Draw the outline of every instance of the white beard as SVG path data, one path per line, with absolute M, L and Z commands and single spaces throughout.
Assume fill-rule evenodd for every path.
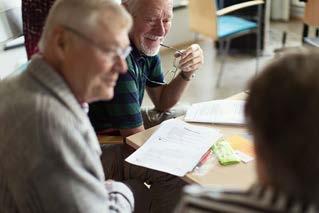
M 141 44 L 141 48 L 143 53 L 148 56 L 154 56 L 158 54 L 160 49 L 160 45 L 157 46 L 159 47 L 152 48 L 148 48 L 143 41 L 142 39 Z M 160 43 L 163 42 L 164 38 L 162 36 L 160 39 Z
M 154 56 L 158 54 L 159 53 L 160 45 L 158 47 L 150 49 L 151 48 L 146 47 L 146 45 L 144 45 L 143 41 L 141 44 L 141 48 L 143 53 L 148 56 Z

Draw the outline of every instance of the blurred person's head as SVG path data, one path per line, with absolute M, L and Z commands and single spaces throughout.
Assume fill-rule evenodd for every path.
M 262 184 L 270 185 L 283 190 L 285 192 L 301 199 L 315 202 L 319 202 L 319 185 L 318 181 L 319 173 L 319 159 L 318 155 L 319 145 L 319 57 L 319 51 L 300 50 L 293 53 L 289 53 L 281 55 L 265 68 L 250 84 L 249 89 L 250 93 L 246 103 L 245 112 L 249 129 L 253 136 L 255 145 L 257 160 L 257 172 L 259 180 Z
M 54 69 L 60 73 L 66 81 L 75 95 L 79 102 L 90 102 L 101 99 L 109 100 L 113 97 L 114 87 L 119 74 L 126 72 L 127 67 L 124 56 L 126 55 L 129 45 L 128 33 L 132 24 L 131 17 L 122 6 L 111 0 L 57 0 L 50 10 L 39 45 L 40 51 L 46 61 L 54 67 Z
M 133 27 L 130 33 L 130 38 L 138 50 L 146 55 L 151 56 L 158 54 L 161 43 L 167 34 L 170 29 L 171 25 L 171 20 L 173 16 L 173 4 L 172 0 L 127 0 L 123 2 L 123 3 L 126 8 L 133 18 Z

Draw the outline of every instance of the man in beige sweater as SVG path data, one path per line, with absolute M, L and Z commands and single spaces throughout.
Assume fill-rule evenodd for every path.
M 125 58 L 130 51 L 128 35 L 132 22 L 130 16 L 122 7 L 110 0 L 57 0 L 53 6 L 47 19 L 40 43 L 40 54 L 36 55 L 31 61 L 25 72 L 18 76 L 5 80 L 0 83 L 0 184 L 0 206 L 1 212 L 39 212 L 43 213 L 70 212 L 96 213 L 109 212 L 132 212 L 134 208 L 133 194 L 127 186 L 122 183 L 111 181 L 105 182 L 105 178 L 100 160 L 101 150 L 95 133 L 83 108 L 87 102 L 103 99 L 108 100 L 113 97 L 113 90 L 119 74 L 126 72 L 127 67 Z

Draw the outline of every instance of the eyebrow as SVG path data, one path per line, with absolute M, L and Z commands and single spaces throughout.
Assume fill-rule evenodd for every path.
M 172 19 L 173 17 L 173 15 L 166 15 L 163 17 L 160 15 L 156 15 L 153 13 L 148 13 L 150 14 L 145 14 L 144 19 L 154 19 L 152 18 L 159 19 L 159 18 L 162 19 Z

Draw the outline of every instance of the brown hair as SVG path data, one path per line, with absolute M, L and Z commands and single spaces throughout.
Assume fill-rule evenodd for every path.
M 255 78 L 251 82 L 249 86 L 250 93 L 246 103 L 245 112 L 249 130 L 253 133 L 258 159 L 262 160 L 267 177 L 271 184 L 289 193 L 294 194 L 302 199 L 319 201 L 319 184 L 318 180 L 319 174 L 319 67 L 319 52 L 314 50 L 300 50 L 295 52 L 284 54 L 270 64 Z

